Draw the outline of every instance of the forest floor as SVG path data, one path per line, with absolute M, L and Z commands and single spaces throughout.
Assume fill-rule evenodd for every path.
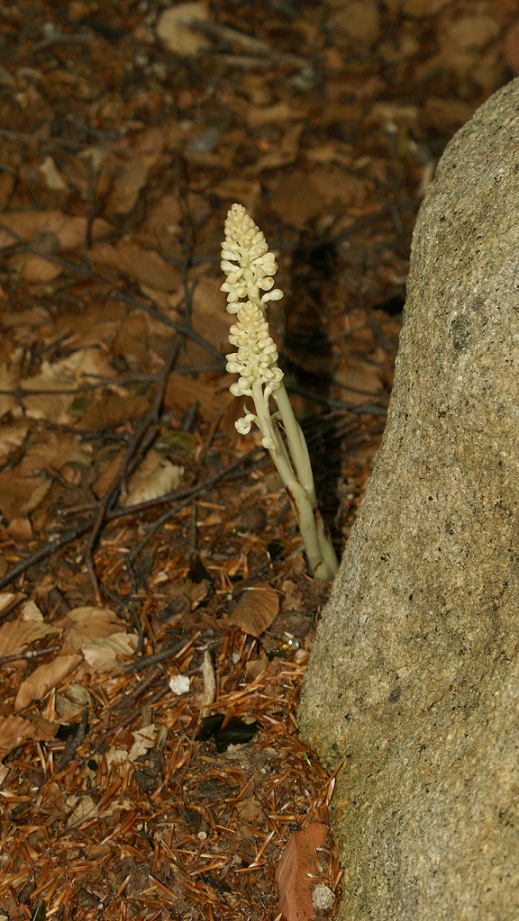
M 340 555 L 349 534 L 384 427 L 404 302 L 411 239 L 416 213 L 446 142 L 490 94 L 519 71 L 519 8 L 516 0 L 358 0 L 189 3 L 20 0 L 0 8 L 0 328 L 0 921 L 116 919 L 207 921 L 323 921 L 334 916 L 342 870 L 326 827 L 333 782 L 298 739 L 295 707 L 328 583 L 309 577 L 294 514 L 258 432 L 242 437 L 234 428 L 243 400 L 231 397 L 225 363 L 229 326 L 219 262 L 225 216 L 234 201 L 246 206 L 276 254 L 282 299 L 268 310 L 292 402 L 306 434 L 322 508 Z

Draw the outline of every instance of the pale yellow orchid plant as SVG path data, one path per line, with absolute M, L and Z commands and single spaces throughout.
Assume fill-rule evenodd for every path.
M 238 350 L 227 356 L 227 372 L 240 375 L 230 389 L 233 395 L 253 398 L 254 410 L 245 407 L 245 415 L 234 424 L 241 434 L 249 433 L 253 424 L 257 424 L 262 436 L 262 444 L 269 452 L 284 485 L 297 518 L 303 540 L 311 574 L 320 579 L 328 579 L 336 574 L 338 563 L 331 539 L 318 507 L 308 449 L 302 430 L 294 415 L 283 381 L 283 373 L 277 364 L 278 351 L 269 331 L 266 313 L 269 301 L 283 298 L 283 291 L 273 287 L 277 265 L 273 253 L 269 252 L 265 238 L 242 205 L 234 204 L 227 214 L 221 266 L 227 279 L 220 289 L 227 293 L 227 311 L 238 318 L 230 330 L 229 341 Z M 270 408 L 271 399 L 278 409 L 272 414 Z

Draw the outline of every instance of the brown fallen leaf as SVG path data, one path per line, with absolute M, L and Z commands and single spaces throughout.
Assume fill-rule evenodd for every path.
M 52 485 L 50 480 L 44 481 L 38 476 L 31 475 L 24 470 L 25 466 L 23 463 L 9 472 L 0 472 L 0 509 L 5 518 L 10 521 L 16 518 L 20 518 L 37 508 L 46 496 Z
M 0 362 L 0 391 L 15 391 L 20 384 L 21 369 L 23 361 L 23 348 L 12 350 L 8 362 Z M 17 408 L 17 397 L 9 395 L 8 393 L 0 393 L 0 418 Z
M 84 645 L 102 640 L 117 633 L 126 633 L 126 624 L 113 611 L 107 608 L 91 606 L 86 606 L 70 610 L 66 616 L 67 622 L 64 635 L 64 647 L 66 652 L 81 650 Z
M 7 616 L 20 602 L 26 598 L 25 594 L 21 592 L 2 592 L 0 595 L 0 617 L 3 618 Z
M 149 408 L 149 402 L 145 397 L 138 395 L 123 396 L 118 394 L 110 394 L 91 401 L 84 415 L 81 419 L 81 427 L 93 432 L 100 432 L 112 429 L 144 414 Z
M 22 652 L 30 644 L 48 635 L 59 633 L 59 629 L 41 622 L 17 620 L 5 624 L 0 627 L 0 656 L 5 657 L 12 656 Z
M 232 615 L 229 619 L 229 623 L 240 628 L 244 632 L 256 637 L 260 636 L 271 624 L 279 612 L 279 597 L 277 592 L 268 586 L 257 586 L 245 590 L 238 603 Z
M 51 662 L 38 667 L 20 686 L 15 701 L 14 710 L 18 712 L 26 707 L 34 700 L 42 700 L 50 689 L 59 686 L 66 676 L 83 662 L 82 656 L 76 655 L 60 656 Z
M 35 735 L 34 737 L 36 741 L 48 741 L 54 738 L 59 728 L 59 722 L 52 722 L 44 718 L 37 712 L 32 712 L 29 717 L 29 721 L 33 726 L 35 731 Z
M 199 411 L 205 420 L 212 421 L 217 418 L 220 413 L 224 411 L 229 402 L 237 403 L 226 391 L 218 393 L 214 386 L 194 379 L 189 379 L 185 376 L 172 373 L 168 383 L 165 396 L 165 409 L 175 408 L 183 410 L 195 400 L 199 405 Z
M 82 348 L 63 358 L 54 362 L 42 361 L 38 374 L 22 380 L 21 384 L 27 390 L 44 391 L 38 394 L 24 396 L 23 402 L 26 413 L 30 418 L 42 418 L 49 422 L 60 424 L 67 424 L 75 420 L 68 412 L 76 396 L 73 391 L 75 385 L 81 384 L 86 380 L 89 384 L 94 377 L 108 377 L 113 373 L 113 369 L 106 358 L 98 348 Z M 71 389 L 72 393 L 55 393 L 51 391 Z
M 27 422 L 23 421 L 17 421 L 10 424 L 2 425 L 0 432 L 0 466 L 4 466 L 10 454 L 16 450 L 22 444 L 26 437 L 29 428 Z M 0 405 L 3 398 L 0 395 Z M 0 415 L 2 414 L 0 409 Z
M 60 211 L 31 211 L 4 213 L 1 218 L 0 239 L 0 250 L 11 246 L 17 241 L 9 231 L 10 230 L 27 241 L 33 242 L 37 245 L 39 241 L 44 241 L 50 234 L 54 238 L 56 249 L 61 251 L 73 249 L 84 244 L 87 234 L 88 223 L 87 218 L 79 216 L 69 216 Z M 93 240 L 97 240 L 106 235 L 112 230 L 112 226 L 106 221 L 101 218 L 94 218 L 90 232 Z
M 115 453 L 103 467 L 100 474 L 94 482 L 92 487 L 95 494 L 98 498 L 102 498 L 112 486 L 119 471 L 124 454 L 124 450 L 120 450 Z
M 12 256 L 8 261 L 8 267 L 11 273 L 15 274 L 20 278 L 29 283 L 48 283 L 56 278 L 62 273 L 63 269 L 57 262 L 53 262 L 47 257 L 32 253 L 22 253 L 24 254 Z
M 327 836 L 327 825 L 315 822 L 310 825 L 305 829 L 294 833 L 288 840 L 276 870 L 276 879 L 279 891 L 279 901 L 278 906 L 287 921 L 312 921 L 315 917 L 312 899 L 312 888 L 315 882 L 310 875 L 316 871 L 315 849 L 323 845 Z
M 11 751 L 26 741 L 35 737 L 36 731 L 35 726 L 29 721 L 17 716 L 10 716 L 6 717 L 0 717 L 0 761 Z
M 171 462 L 157 451 L 152 448 L 143 459 L 136 471 L 130 478 L 126 495 L 121 498 L 121 506 L 126 507 L 160 497 L 178 488 L 184 473 L 184 468 Z
M 131 241 L 124 240 L 114 246 L 108 243 L 99 243 L 89 251 L 89 258 L 93 264 L 112 266 L 141 285 L 145 285 L 160 291 L 170 291 L 180 287 L 182 281 L 180 271 L 168 263 L 156 252 Z
M 52 487 L 52 481 L 48 474 L 48 468 L 53 467 L 59 471 L 66 465 L 73 462 L 88 464 L 91 460 L 92 450 L 90 446 L 81 446 L 79 436 L 70 435 L 65 433 L 42 432 L 25 452 L 20 463 L 8 471 L 0 471 L 0 508 L 7 521 L 22 518 L 38 507 Z
M 169 50 L 184 55 L 195 55 L 209 44 L 208 39 L 203 35 L 191 29 L 190 26 L 193 20 L 204 20 L 208 18 L 208 4 L 203 0 L 191 0 L 191 2 L 176 4 L 164 11 L 161 15 L 156 26 L 157 36 L 166 46 Z
M 126 659 L 131 658 L 137 649 L 138 639 L 137 634 L 118 633 L 96 642 L 87 643 L 81 648 L 86 662 L 91 672 L 113 672 L 119 659 Z
M 126 632 L 126 624 L 114 612 L 107 608 L 89 606 L 75 609 L 67 613 L 67 620 L 71 622 L 65 629 L 64 638 L 64 652 L 77 651 L 81 652 L 91 672 L 101 672 L 112 671 L 117 663 L 117 659 L 131 657 L 135 652 L 138 642 L 137 634 Z

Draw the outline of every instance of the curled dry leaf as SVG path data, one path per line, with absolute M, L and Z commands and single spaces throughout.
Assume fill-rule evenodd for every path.
M 216 680 L 214 666 L 211 654 L 207 649 L 204 654 L 202 665 L 203 688 L 203 692 L 201 696 L 201 704 L 202 708 L 207 707 L 213 703 L 216 697 Z
M 157 727 L 153 724 L 151 724 L 133 732 L 134 742 L 130 749 L 128 757 L 131 762 L 135 761 L 139 758 L 146 754 L 147 751 L 154 748 L 157 734 Z
M 312 887 L 315 882 L 309 874 L 315 874 L 316 866 L 315 849 L 323 845 L 327 836 L 327 826 L 322 823 L 315 822 L 303 830 L 296 832 L 290 837 L 284 850 L 276 871 L 276 879 L 279 890 L 279 909 L 283 914 L 286 921 L 312 921 L 315 917 L 312 896 Z
M 57 657 L 53 662 L 40 666 L 20 685 L 14 706 L 15 712 L 22 710 L 34 700 L 42 700 L 49 690 L 58 686 L 69 673 L 79 666 L 83 660 L 80 655 L 70 655 Z
M 0 362 L 0 391 L 12 391 L 16 390 L 20 382 L 20 375 L 24 354 L 24 350 L 20 348 L 11 351 L 8 362 Z M 16 408 L 17 404 L 17 397 L 4 392 L 0 394 L 0 417 L 2 417 Z M 2 429 L 3 433 L 5 433 L 5 428 Z
M 271 624 L 279 612 L 279 597 L 276 591 L 268 586 L 258 586 L 245 590 L 239 601 L 235 610 L 229 619 L 229 623 L 240 628 L 244 632 L 256 637 L 260 636 Z
M 91 672 L 103 672 L 113 670 L 119 657 L 126 658 L 132 656 L 136 649 L 138 641 L 136 634 L 126 632 L 126 624 L 114 612 L 107 608 L 89 606 L 75 609 L 66 615 L 71 624 L 66 627 L 64 635 L 64 652 L 81 652 Z

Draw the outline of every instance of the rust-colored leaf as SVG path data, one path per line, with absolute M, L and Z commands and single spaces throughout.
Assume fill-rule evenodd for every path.
M 76 655 L 60 656 L 50 663 L 45 664 L 37 668 L 20 686 L 15 702 L 14 708 L 16 713 L 26 707 L 34 700 L 42 700 L 51 689 L 59 686 L 65 677 L 79 665 L 83 660 L 82 656 Z
M 314 882 L 310 874 L 316 871 L 315 849 L 323 845 L 327 835 L 327 826 L 322 823 L 314 822 L 305 829 L 294 833 L 288 841 L 276 871 L 276 879 L 279 891 L 279 908 L 287 921 L 311 921 L 315 918 L 312 900 L 312 886 Z
M 229 620 L 231 624 L 238 627 L 246 633 L 258 637 L 269 627 L 279 612 L 279 597 L 276 591 L 268 586 L 258 586 L 245 590 L 239 601 L 237 606 Z

